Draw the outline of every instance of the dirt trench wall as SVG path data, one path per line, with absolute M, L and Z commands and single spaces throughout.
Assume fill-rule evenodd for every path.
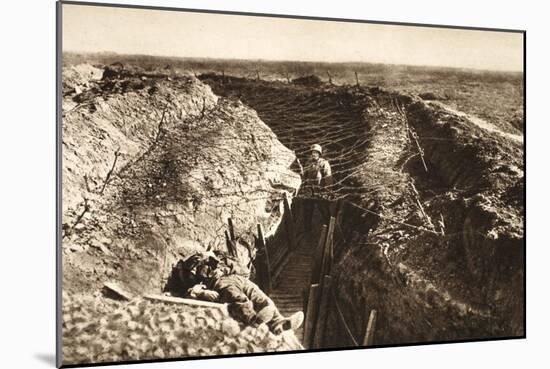
M 378 309 L 379 315 L 378 344 L 384 344 L 521 335 L 523 331 L 523 235 L 522 226 L 523 160 L 521 144 L 497 132 L 479 126 L 472 120 L 415 97 L 377 88 L 355 88 L 323 85 L 306 87 L 282 83 L 205 75 L 200 77 L 222 94 L 240 99 L 254 108 L 289 147 L 303 154 L 308 143 L 321 142 L 326 148 L 329 161 L 352 181 L 344 184 L 342 193 L 362 208 L 381 215 L 377 226 L 366 236 L 368 230 L 362 225 L 349 226 L 351 214 L 341 223 L 347 230 L 347 244 L 336 260 L 335 275 L 340 304 L 359 339 L 364 329 L 365 309 Z M 328 340 L 330 345 L 349 344 L 336 320 L 336 315 L 331 314 L 334 337 Z M 422 161 L 413 134 L 417 137 L 426 167 Z M 349 130 L 354 131 L 351 141 L 345 137 Z M 357 217 L 366 217 L 365 212 L 358 211 Z M 338 141 L 345 147 L 333 146 Z M 284 242 L 284 237 L 273 244 Z
M 221 94 L 240 99 L 254 108 L 289 147 L 302 154 L 309 142 L 320 142 L 328 148 L 327 157 L 336 170 L 344 169 L 352 181 L 343 185 L 343 194 L 362 208 L 382 216 L 367 237 L 369 228 L 360 224 L 350 225 L 354 216 L 360 220 L 374 214 L 355 209 L 339 224 L 347 230 L 337 258 L 334 273 L 338 300 L 358 339 L 364 330 L 366 309 L 378 309 L 379 315 L 376 344 L 389 344 L 435 340 L 450 340 L 521 334 L 522 310 L 522 246 L 521 218 L 522 166 L 521 145 L 479 127 L 464 117 L 425 103 L 418 98 L 377 88 L 358 88 L 323 86 L 308 87 L 204 74 L 202 78 Z M 328 339 L 328 345 L 338 346 L 351 343 L 342 334 L 343 329 L 332 309 L 331 317 L 333 337 Z M 412 132 L 417 135 L 427 168 L 424 169 Z M 351 142 L 345 137 L 349 130 L 353 131 Z M 272 245 L 285 243 L 283 236 Z M 344 147 L 333 146 L 334 141 L 342 143 Z
M 448 292 L 442 291 L 438 285 L 427 280 L 421 274 L 402 263 L 391 265 L 378 245 L 359 239 L 338 258 L 335 273 L 335 299 L 347 325 L 354 337 L 355 343 L 362 344 L 366 331 L 366 327 L 371 310 L 378 311 L 374 339 L 375 345 L 386 345 L 483 338 L 495 334 L 494 323 L 488 314 L 473 308 L 467 303 L 455 300 Z M 330 347 L 355 346 L 348 336 L 334 304 L 330 308 L 326 345 Z
M 300 185 L 300 177 L 289 169 L 295 158 L 294 154 L 282 145 L 254 111 L 239 103 L 220 99 L 205 85 L 192 76 L 172 74 L 152 75 L 133 73 L 123 77 L 117 75 L 83 84 L 88 89 L 69 91 L 64 100 L 63 139 L 63 214 L 64 232 L 63 245 L 64 289 L 69 292 L 99 291 L 104 281 L 114 281 L 133 294 L 160 293 L 175 261 L 195 250 L 224 248 L 227 218 L 234 217 L 236 234 L 251 242 L 257 223 L 261 223 L 268 234 L 279 224 L 281 216 L 278 206 L 285 192 L 291 196 Z M 238 251 L 245 262 L 248 257 L 248 251 L 242 246 Z
M 359 343 L 364 336 L 369 310 L 379 311 L 374 344 L 389 344 L 516 336 L 523 335 L 523 170 L 521 146 L 497 134 L 481 129 L 467 119 L 429 105 L 413 97 L 373 90 L 374 99 L 367 109 L 371 124 L 368 161 L 365 170 L 373 181 L 392 178 L 385 189 L 372 195 L 380 205 L 381 218 L 369 236 L 344 245 L 335 261 L 336 300 L 353 335 Z M 330 313 L 328 345 L 336 347 L 352 345 L 333 306 Z M 424 170 L 412 137 L 407 133 L 407 125 L 416 133 L 429 171 Z M 434 222 L 433 232 L 415 202 L 416 196 L 424 206 L 423 210 Z M 399 116 L 401 111 L 405 113 L 402 120 L 388 120 L 383 117 Z M 377 152 L 395 152 L 393 161 Z M 438 220 L 441 215 L 445 225 L 443 237 Z M 408 182 L 415 183 L 418 192 L 415 196 Z M 344 212 L 342 222 L 349 218 Z M 386 168 L 388 173 L 382 173 L 380 168 Z M 388 130 L 395 130 L 390 136 Z
M 453 295 L 442 286 L 442 281 L 427 279 L 422 270 L 418 270 L 412 265 L 389 258 L 381 244 L 380 228 L 387 226 L 374 215 L 368 215 L 362 224 L 351 220 L 359 215 L 353 205 L 343 206 L 339 221 L 342 232 L 335 235 L 334 299 L 331 303 L 325 345 L 329 347 L 353 346 L 362 343 L 366 332 L 366 327 L 371 310 L 376 310 L 378 314 L 375 330 L 375 344 L 379 345 L 481 338 L 501 333 L 489 313 Z M 351 340 L 339 315 L 342 315 L 355 340 Z M 386 228 L 386 234 L 392 232 Z
M 407 116 L 410 124 L 415 127 L 419 136 L 437 136 L 440 140 L 423 140 L 422 145 L 427 159 L 440 178 L 447 186 L 462 192 L 463 200 L 454 206 L 455 222 L 451 223 L 448 232 L 459 233 L 455 242 L 462 246 L 468 271 L 480 303 L 489 308 L 502 335 L 522 335 L 523 329 L 524 230 L 524 181 L 523 148 L 521 144 L 501 134 L 487 131 L 465 118 L 454 115 L 439 107 L 417 101 L 408 105 Z

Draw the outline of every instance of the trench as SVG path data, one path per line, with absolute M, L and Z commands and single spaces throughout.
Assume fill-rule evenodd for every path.
M 325 333 L 321 347 L 361 346 L 371 310 L 379 312 L 374 343 L 378 345 L 450 340 L 521 334 L 521 308 L 516 301 L 521 292 L 522 240 L 512 232 L 502 234 L 497 243 L 485 234 L 497 220 L 498 214 L 489 216 L 477 199 L 494 196 L 494 186 L 488 173 L 493 171 L 497 158 L 505 158 L 505 162 L 516 163 L 517 145 L 498 142 L 490 135 L 480 143 L 478 128 L 467 128 L 458 118 L 438 111 L 409 97 L 373 88 L 355 88 L 347 86 L 309 86 L 203 74 L 200 79 L 211 86 L 216 94 L 232 99 L 238 99 L 255 110 L 285 146 L 293 150 L 303 164 L 311 144 L 320 144 L 333 169 L 334 185 L 330 188 L 331 216 L 335 216 L 333 286 Z M 327 214 L 316 207 L 311 233 L 304 232 L 304 199 L 298 192 L 291 209 L 296 234 L 295 249 L 289 251 L 286 222 L 268 242 L 269 260 L 275 277 L 271 297 L 285 315 L 305 309 L 307 290 L 310 285 L 312 265 L 322 227 L 329 222 Z M 519 204 L 521 177 L 514 178 L 510 189 Z M 409 128 L 417 138 L 418 150 L 414 143 Z M 441 124 L 442 119 L 451 119 L 452 124 Z M 303 339 L 303 331 L 297 331 L 298 338 Z M 505 156 L 504 152 L 511 147 L 512 153 Z M 495 183 L 509 182 L 509 177 Z M 424 154 L 421 161 L 418 151 Z
M 323 201 L 312 198 L 299 192 L 292 202 L 291 215 L 285 213 L 281 226 L 273 236 L 266 241 L 273 278 L 273 288 L 270 295 L 282 314 L 288 316 L 298 311 L 305 311 L 307 294 L 312 280 L 312 270 L 323 225 L 328 225 L 331 216 L 336 218 L 334 237 L 336 258 L 340 256 L 347 243 L 366 239 L 370 230 L 376 223 L 376 218 L 359 210 L 351 205 L 353 201 L 361 202 L 375 211 L 377 204 L 370 196 L 363 165 L 368 160 L 369 136 L 369 123 L 365 115 L 365 102 L 347 88 L 322 89 L 260 81 L 251 83 L 247 80 L 236 78 L 218 78 L 212 75 L 201 76 L 202 81 L 210 85 L 216 94 L 232 99 L 238 99 L 255 110 L 259 116 L 273 131 L 284 145 L 294 151 L 301 163 L 306 163 L 311 144 L 320 144 L 323 148 L 323 156 L 331 165 L 334 181 Z M 288 238 L 289 216 L 292 220 L 296 238 L 293 246 Z M 311 229 L 306 230 L 305 210 L 308 206 L 312 208 Z M 304 325 L 294 333 L 304 343 Z M 330 343 L 326 339 L 323 346 L 327 347 Z
M 228 118 L 222 109 L 235 98 L 252 108 L 277 136 L 278 141 L 295 152 L 303 164 L 311 144 L 321 144 L 333 169 L 334 184 L 330 189 L 328 214 L 335 217 L 333 248 L 332 288 L 323 339 L 315 348 L 350 347 L 363 344 L 370 310 L 379 312 L 373 344 L 385 345 L 523 335 L 523 241 L 522 224 L 523 182 L 521 145 L 505 143 L 499 135 L 487 135 L 479 128 L 469 126 L 466 120 L 405 96 L 373 88 L 319 85 L 313 86 L 208 75 L 199 77 L 218 95 L 226 98 L 212 111 L 223 125 L 236 124 L 241 117 Z M 188 242 L 187 225 L 211 226 L 212 218 L 204 217 L 186 223 L 177 216 L 196 201 L 183 196 L 178 174 L 190 171 L 186 162 L 204 142 L 190 137 L 194 130 L 175 128 L 192 126 L 194 117 L 200 116 L 207 104 L 203 101 L 185 108 L 196 113 L 181 125 L 173 125 L 169 135 L 161 135 L 161 117 L 150 150 L 118 175 L 108 187 L 112 197 L 107 204 L 108 213 L 102 214 L 111 235 L 125 239 L 106 260 L 114 266 L 110 277 L 119 280 L 136 293 L 162 290 L 172 261 L 166 257 L 167 251 L 182 245 L 180 255 L 204 247 Z M 316 204 L 310 232 L 305 231 L 304 207 L 309 200 L 299 191 L 281 217 L 276 207 L 269 210 L 279 225 L 266 244 L 273 281 L 269 294 L 284 315 L 307 309 L 305 296 L 311 285 L 313 267 L 323 226 L 329 223 L 325 202 Z M 407 130 L 407 124 L 415 130 L 424 153 L 425 170 Z M 216 229 L 201 229 L 201 234 L 216 234 L 217 245 L 224 245 L 223 233 Z M 171 96 L 166 100 L 173 105 L 174 123 L 182 105 Z M 424 212 L 434 221 L 432 227 L 418 209 L 418 204 L 424 204 Z M 254 214 L 241 212 L 253 226 L 258 220 Z M 440 215 L 446 224 L 444 237 L 436 221 Z M 295 240 L 289 243 L 289 228 L 294 228 Z M 303 342 L 304 332 L 301 328 L 295 333 Z M 148 186 L 140 185 L 150 178 L 156 179 Z M 149 106 L 149 100 L 142 99 L 143 109 Z M 268 200 L 270 206 L 279 202 L 278 198 Z M 142 114 L 132 114 L 138 123 Z M 136 225 L 131 214 L 140 216 Z M 417 193 L 411 190 L 410 183 L 415 184 Z M 197 97 L 208 93 L 200 90 Z

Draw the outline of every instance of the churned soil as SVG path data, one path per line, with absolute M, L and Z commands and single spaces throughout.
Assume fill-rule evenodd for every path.
M 195 307 L 151 301 L 140 298 L 127 302 L 123 302 L 104 298 L 98 295 L 80 294 L 64 295 L 63 328 L 63 352 L 64 364 L 78 364 L 160 359 L 169 359 L 198 356 L 229 355 L 251 353 L 295 350 L 301 347 L 293 333 L 288 331 L 280 335 L 273 335 L 264 323 L 257 328 L 241 325 L 229 316 L 225 310 L 215 308 Z
M 290 199 L 300 185 L 300 176 L 289 169 L 296 156 L 280 143 L 274 133 L 262 122 L 254 111 L 242 104 L 220 98 L 194 76 L 175 72 L 146 72 L 138 68 L 125 68 L 119 65 L 100 67 L 82 65 L 65 68 L 63 77 L 62 256 L 63 317 L 69 318 L 74 310 L 89 311 L 93 321 L 85 321 L 63 330 L 65 359 L 75 363 L 84 358 L 86 362 L 126 360 L 184 355 L 214 355 L 224 345 L 207 335 L 217 330 L 210 326 L 203 339 L 189 346 L 201 351 L 159 345 L 158 337 L 169 336 L 167 332 L 156 332 L 143 349 L 122 349 L 120 344 L 109 349 L 106 340 L 102 349 L 91 349 L 86 340 L 95 341 L 103 332 L 97 318 L 103 315 L 116 319 L 110 309 L 125 309 L 98 295 L 106 282 L 114 282 L 136 298 L 144 294 L 162 292 L 177 261 L 197 251 L 224 250 L 228 217 L 235 219 L 235 234 L 251 244 L 259 222 L 269 236 L 281 221 L 281 203 L 286 193 Z M 154 304 L 143 302 L 152 306 L 138 317 L 124 315 L 129 321 L 153 319 L 153 311 L 161 315 L 174 308 L 184 315 L 183 307 L 157 308 Z M 255 251 L 239 244 L 237 257 L 244 266 L 249 266 Z M 273 343 L 262 345 L 262 350 L 281 348 L 280 337 L 264 336 Z M 125 324 L 111 325 L 109 335 L 124 338 Z M 260 349 L 248 343 L 238 348 L 250 353 Z M 194 323 L 188 326 L 182 321 L 183 329 L 196 330 Z M 140 337 L 144 337 L 153 331 L 143 330 Z M 223 317 L 215 327 L 230 319 Z

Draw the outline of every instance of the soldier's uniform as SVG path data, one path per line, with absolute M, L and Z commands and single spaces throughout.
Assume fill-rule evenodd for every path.
M 327 159 L 319 158 L 315 161 L 309 161 L 304 169 L 304 179 L 303 194 L 308 197 L 323 197 L 326 193 L 326 187 L 332 185 L 332 174 L 330 165 Z
M 196 267 L 195 287 L 189 288 L 188 293 L 190 297 L 211 301 L 216 301 L 228 304 L 228 310 L 235 319 L 249 325 L 255 326 L 265 322 L 274 333 L 280 333 L 284 330 L 295 329 L 300 325 L 303 318 L 303 313 L 286 318 L 281 314 L 273 302 L 256 284 L 249 280 L 247 276 L 240 274 L 236 274 L 234 268 L 223 263 L 208 263 L 201 260 Z
M 303 202 L 304 206 L 304 224 L 306 232 L 310 232 L 312 221 L 314 208 L 317 207 L 321 214 L 323 223 L 328 223 L 330 216 L 330 187 L 333 183 L 332 173 L 329 161 L 320 157 L 316 159 L 311 158 L 304 168 L 304 182 L 301 193 L 304 198 Z M 323 149 L 318 145 L 312 145 L 312 151 L 316 151 L 321 154 Z
M 225 302 L 229 304 L 228 308 L 231 314 L 238 320 L 250 325 L 256 325 L 266 321 L 271 330 L 285 321 L 285 317 L 281 314 L 273 302 L 257 285 L 241 275 L 233 274 L 229 274 L 213 280 L 210 289 L 220 292 L 220 302 Z M 258 314 L 263 315 L 258 318 Z

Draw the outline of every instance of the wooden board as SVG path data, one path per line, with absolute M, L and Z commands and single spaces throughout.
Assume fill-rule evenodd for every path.
M 319 309 L 314 333 L 313 338 L 312 348 L 322 348 L 324 340 L 325 331 L 326 323 L 328 315 L 328 307 L 330 300 L 329 298 L 332 280 L 331 276 L 325 275 L 322 282 L 321 287 L 321 294 L 319 304 Z
M 165 303 L 183 304 L 189 306 L 196 307 L 213 308 L 218 309 L 224 312 L 227 312 L 227 304 L 218 303 L 199 300 L 194 299 L 182 298 L 170 296 L 160 295 L 148 294 L 143 296 L 146 299 L 153 301 L 157 301 Z
M 262 225 L 257 223 L 257 228 L 258 234 L 257 239 L 258 243 L 257 247 L 263 260 L 259 263 L 263 269 L 262 269 L 261 273 L 262 277 L 262 287 L 263 292 L 269 295 L 273 289 L 271 267 L 267 248 Z
M 304 325 L 303 343 L 305 348 L 311 348 L 314 332 L 318 310 L 319 302 L 319 284 L 314 284 L 310 286 L 308 297 L 307 300 L 308 301 L 307 306 Z
M 327 230 L 327 225 L 323 225 L 322 227 L 320 239 L 314 254 L 314 261 L 312 271 L 311 280 L 311 284 L 316 284 L 320 282 L 320 274 L 322 265 L 324 245 L 325 245 Z
M 106 282 L 108 283 L 104 283 L 104 288 L 114 293 L 124 300 L 131 300 L 134 296 L 128 292 L 123 289 L 115 283 L 113 282 Z
M 284 208 L 284 212 L 285 222 L 288 240 L 289 245 L 289 249 L 292 251 L 296 250 L 297 244 L 296 240 L 295 227 L 294 218 L 290 206 L 287 194 L 285 192 L 283 200 Z
M 334 233 L 336 219 L 333 217 L 331 217 L 327 233 L 325 244 L 323 248 L 322 264 L 320 272 L 322 276 L 331 274 L 332 262 L 332 258 L 333 254 L 332 249 Z

